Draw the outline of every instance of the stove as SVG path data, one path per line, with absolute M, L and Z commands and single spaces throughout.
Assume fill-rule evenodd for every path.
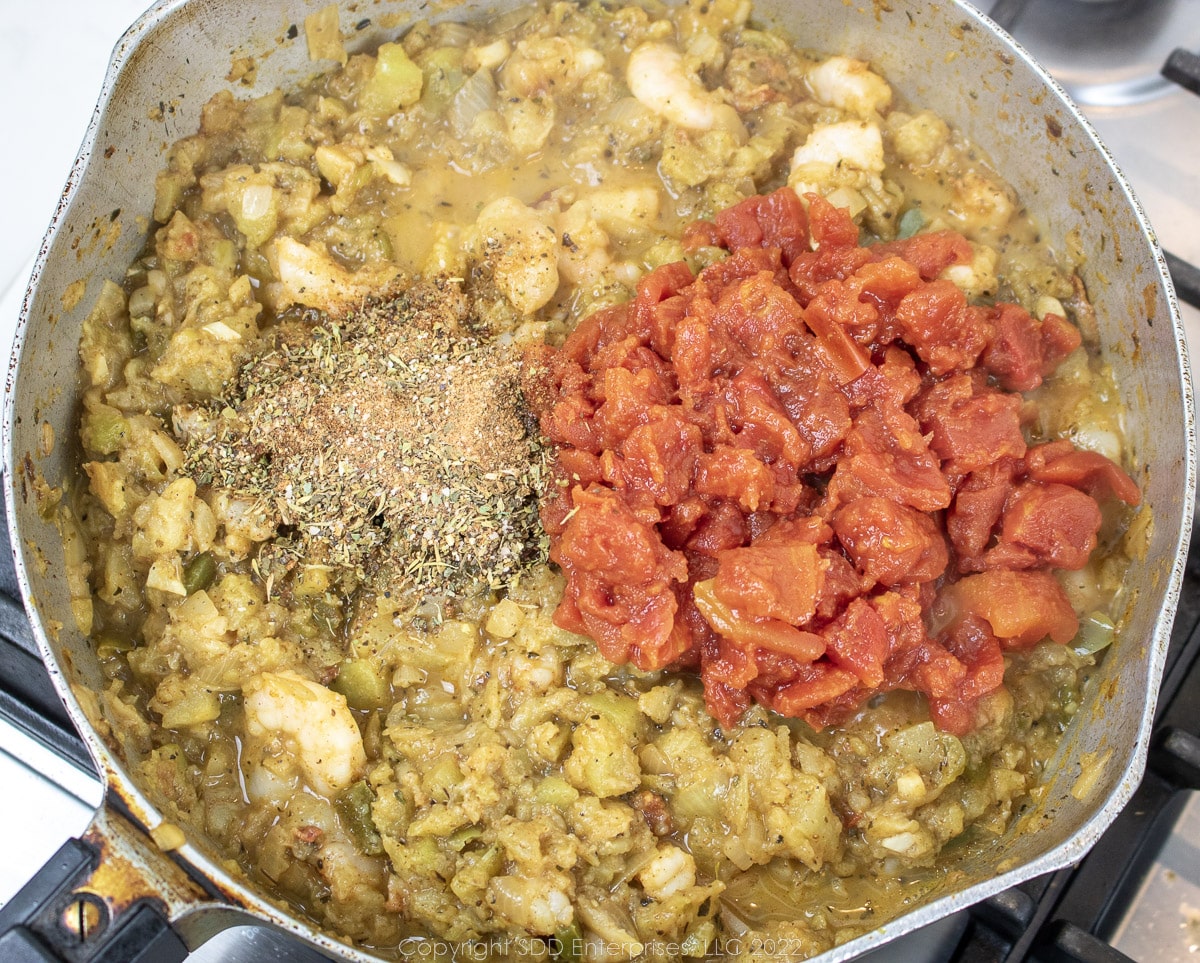
M 1022 884 L 863 956 L 861 961 L 931 963 L 1169 963 L 1200 960 L 1200 540 L 1194 537 L 1167 661 L 1147 773 L 1131 802 L 1081 863 Z M 1052 73 L 1089 118 L 1131 183 L 1168 255 L 1193 356 L 1200 356 L 1200 197 L 1195 166 L 1200 140 L 1200 0 L 981 0 L 981 5 Z M 7 902 L 68 837 L 82 833 L 102 797 L 101 784 L 43 669 L 24 614 L 7 552 L 0 552 L 0 787 L 0 819 L 10 828 L 0 866 L 0 904 Z M 6 13 L 6 29 L 0 33 L 0 80 L 23 83 L 43 60 L 71 61 L 86 76 L 52 78 L 29 98 L 56 121 L 47 132 L 50 156 L 12 152 L 0 159 L 0 181 L 33 185 L 17 199 L 8 231 L 0 239 L 0 283 L 29 259 L 0 300 L 0 350 L 7 354 L 37 242 L 73 155 L 74 141 L 60 132 L 73 115 L 81 132 L 110 47 L 146 0 L 62 0 L 54 25 L 44 25 L 32 4 Z M 191 963 L 274 961 L 320 962 L 324 957 L 271 930 L 241 925 L 220 934 L 188 957 Z M 45 210 L 33 219 L 25 215 L 34 197 L 45 197 Z M 97 82 L 84 83 L 89 69 Z

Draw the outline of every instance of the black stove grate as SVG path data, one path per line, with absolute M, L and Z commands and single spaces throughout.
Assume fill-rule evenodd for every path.
M 1114 963 L 1130 959 L 1105 942 L 1127 911 L 1177 813 L 1177 807 L 1189 791 L 1200 790 L 1200 540 L 1196 538 L 1191 547 L 1160 694 L 1147 772 L 1134 797 L 1080 864 L 1031 880 L 971 908 L 964 938 L 946 960 L 951 963 Z

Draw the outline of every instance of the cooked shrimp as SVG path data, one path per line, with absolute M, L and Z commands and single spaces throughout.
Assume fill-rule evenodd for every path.
M 876 194 L 882 191 L 882 172 L 884 168 L 884 150 L 879 126 L 857 120 L 816 126 L 804 143 L 794 153 L 788 183 L 800 194 L 811 191 L 833 198 L 838 191 L 836 202 L 850 208 L 854 217 L 866 207 L 868 202 L 858 192 L 870 191 Z
M 870 70 L 869 65 L 863 61 L 843 56 L 832 56 L 808 71 L 808 81 L 816 99 L 823 104 L 851 112 L 863 118 L 868 118 L 886 109 L 891 103 L 892 89 L 884 79 Z
M 985 175 L 973 169 L 969 169 L 952 181 L 953 195 L 948 215 L 954 222 L 954 226 L 969 238 L 974 239 L 987 232 L 1003 230 L 1017 210 L 1010 189 L 996 178 Z
M 917 167 L 933 164 L 950 142 L 951 134 L 948 125 L 932 111 L 923 111 L 911 116 L 894 111 L 889 115 L 888 124 L 892 131 L 893 143 L 897 157 L 904 163 Z
M 606 277 L 635 284 L 640 272 L 635 265 L 614 259 L 611 240 L 627 241 L 652 229 L 660 212 L 662 195 L 652 188 L 595 189 L 588 198 L 575 202 L 555 218 L 555 226 L 562 241 L 558 257 L 558 269 L 561 276 L 571 283 L 580 284 Z
M 647 895 L 654 899 L 664 900 L 696 884 L 696 867 L 694 859 L 690 854 L 675 846 L 667 844 L 660 844 L 656 854 L 645 867 L 640 870 L 637 877 Z
M 500 70 L 501 84 L 506 93 L 527 97 L 543 94 L 552 89 L 559 93 L 573 91 L 605 66 L 605 57 L 599 52 L 572 37 L 536 37 L 518 42 L 515 51 Z
M 545 305 L 553 296 L 559 285 L 557 259 L 559 242 L 555 231 L 548 226 L 540 214 L 514 197 L 506 196 L 491 202 L 480 213 L 476 226 L 481 253 L 491 263 L 495 285 L 521 314 L 530 314 Z
M 953 264 L 944 269 L 940 276 L 954 283 L 968 298 L 977 299 L 995 295 L 998 289 L 999 283 L 996 273 L 999 252 L 987 245 L 972 243 L 973 256 L 971 262 L 964 264 Z
M 264 752 L 280 751 L 290 754 L 308 785 L 321 795 L 332 796 L 362 775 L 367 762 L 360 732 L 343 696 L 292 672 L 264 672 L 252 679 L 243 688 L 247 736 L 263 745 Z
M 792 162 L 793 172 L 798 168 L 808 165 L 822 165 L 832 168 L 848 166 L 878 175 L 884 168 L 884 151 L 880 130 L 876 125 L 857 121 L 846 121 L 816 127 L 804 143 L 795 151 Z
M 280 284 L 279 308 L 298 303 L 336 315 L 356 306 L 369 296 L 378 295 L 396 281 L 399 271 L 392 265 L 385 264 L 365 267 L 353 273 L 343 268 L 326 253 L 319 252 L 285 235 L 274 242 Z
M 655 113 L 672 123 L 692 130 L 710 130 L 719 126 L 739 131 L 744 139 L 745 130 L 734 109 L 721 101 L 715 93 L 704 88 L 700 82 L 685 70 L 683 56 L 677 48 L 664 43 L 649 42 L 638 46 L 630 56 L 627 69 L 627 83 L 635 98 Z

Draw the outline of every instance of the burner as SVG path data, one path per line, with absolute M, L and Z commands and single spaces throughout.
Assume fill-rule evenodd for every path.
M 1140 104 L 1167 95 L 1177 88 L 1159 73 L 1168 56 L 1177 46 L 1200 51 L 1200 10 L 1194 0 L 1108 0 L 1099 3 L 1086 0 L 1028 0 L 1013 11 L 1010 0 L 1000 0 L 994 9 L 1013 22 L 1011 33 L 1065 87 L 1072 98 L 1081 105 L 1111 108 Z

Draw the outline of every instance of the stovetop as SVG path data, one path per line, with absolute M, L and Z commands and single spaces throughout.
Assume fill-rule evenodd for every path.
M 1037 878 L 861 957 L 871 963 L 900 960 L 916 963 L 1166 963 L 1200 959 L 1200 541 L 1194 537 L 1168 657 L 1147 773 L 1133 799 L 1089 855 L 1076 866 Z M 1200 356 L 1200 98 L 1200 0 L 986 0 L 982 4 L 1059 80 L 1090 119 L 1136 192 L 1171 263 L 1192 355 Z M 83 831 L 102 796 L 100 783 L 43 670 L 18 598 L 8 553 L 0 552 L 0 795 L 0 818 L 9 829 L 0 866 L 0 904 L 8 900 L 67 837 Z M 45 139 L 60 171 L 39 152 L 0 152 L 0 182 L 49 185 L 55 191 L 66 173 L 107 53 L 124 25 L 146 0 L 58 0 L 54 23 L 39 27 L 41 14 L 22 4 L 0 31 L 0 79 L 23 83 L 30 96 L 13 109 L 53 120 Z M 195 963 L 285 960 L 316 963 L 323 957 L 272 931 L 240 926 L 218 936 L 188 958 Z M 35 224 L 22 244 L 20 229 L 0 233 L 0 283 L 32 257 L 55 196 L 45 191 L 45 219 L 25 216 L 34 189 L 20 196 L 8 225 Z M 30 265 L 26 264 L 9 290 L 0 295 L 0 350 L 6 354 Z M 83 85 L 73 76 L 43 73 L 47 83 L 27 83 L 44 59 L 62 64 L 64 57 L 89 63 L 97 82 Z M 72 112 L 80 120 L 74 135 L 63 140 L 61 120 Z M 1172 80 L 1160 72 L 1170 57 Z

